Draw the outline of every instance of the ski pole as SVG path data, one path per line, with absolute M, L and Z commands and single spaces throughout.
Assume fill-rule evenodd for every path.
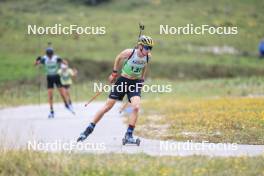
M 139 30 L 138 41 L 137 39 L 138 43 L 141 36 L 143 31 L 144 31 L 145 27 L 142 23 L 143 22 L 139 22 Z
M 89 104 L 101 94 L 103 92 L 98 92 L 92 97 L 91 98 L 85 105 L 86 108 L 88 104 Z

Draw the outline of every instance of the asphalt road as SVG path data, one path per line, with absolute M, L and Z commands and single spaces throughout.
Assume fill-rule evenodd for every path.
M 79 135 L 86 127 L 95 113 L 103 104 L 102 102 L 92 102 L 88 107 L 84 107 L 84 103 L 73 104 L 77 115 L 72 114 L 64 108 L 63 104 L 54 104 L 55 114 L 55 119 L 47 119 L 49 109 L 47 104 L 22 106 L 2 109 L 0 111 L 0 143 L 2 147 L 13 148 L 26 148 L 30 150 L 39 150 L 53 152 L 59 151 L 72 152 L 81 152 L 104 153 L 114 152 L 115 153 L 128 153 L 132 154 L 137 153 L 143 153 L 155 156 L 167 155 L 174 156 L 202 155 L 215 156 L 236 156 L 247 155 L 252 156 L 264 154 L 264 145 L 248 145 L 226 144 L 222 143 L 218 144 L 203 142 L 205 143 L 195 143 L 188 141 L 184 142 L 170 141 L 161 141 L 141 138 L 141 146 L 131 145 L 122 146 L 122 139 L 127 127 L 123 122 L 125 117 L 121 116 L 118 112 L 118 108 L 122 105 L 118 104 L 110 111 L 109 111 L 96 127 L 91 136 L 85 141 L 81 143 L 76 143 L 76 140 Z

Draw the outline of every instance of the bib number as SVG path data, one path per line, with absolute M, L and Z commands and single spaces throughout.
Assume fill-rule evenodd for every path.
M 134 68 L 136 67 L 131 67 L 131 70 L 135 73 L 140 73 L 140 72 L 142 69 L 138 67 Z

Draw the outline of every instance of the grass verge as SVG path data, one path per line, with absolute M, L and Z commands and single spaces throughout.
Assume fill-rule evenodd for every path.
M 134 155 L 120 154 L 103 154 L 99 155 L 93 154 L 76 154 L 54 153 L 45 153 L 29 151 L 1 151 L 0 156 L 0 175 L 16 175 L 39 176 L 49 175 L 66 176 L 76 175 L 80 176 L 117 175 L 124 175 L 128 176 L 137 175 L 160 175 L 165 176 L 174 175 L 174 176 L 181 175 L 185 175 L 187 176 L 194 175 L 198 176 L 209 175 L 221 176 L 228 175 L 236 176 L 234 175 L 244 176 L 263 175 L 264 160 L 264 156 L 252 157 L 241 157 L 219 158 L 214 158 L 198 156 L 182 157 L 153 157 L 141 154 Z

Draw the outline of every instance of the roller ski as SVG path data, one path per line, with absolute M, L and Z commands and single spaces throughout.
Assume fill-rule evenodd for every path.
M 90 124 L 83 133 L 81 133 L 77 140 L 77 142 L 82 142 L 93 132 L 95 125 L 94 124 Z
M 122 144 L 124 145 L 129 144 L 137 144 L 135 145 L 139 146 L 141 141 L 140 140 L 138 137 L 137 139 L 133 138 L 134 137 L 130 134 L 127 134 L 127 132 L 125 136 L 122 140 Z
M 66 104 L 65 106 L 67 110 L 68 110 L 74 115 L 75 115 L 75 111 L 73 110 L 73 106 L 70 104 Z
M 48 116 L 49 120 L 51 118 L 54 118 L 54 111 L 51 111 Z

